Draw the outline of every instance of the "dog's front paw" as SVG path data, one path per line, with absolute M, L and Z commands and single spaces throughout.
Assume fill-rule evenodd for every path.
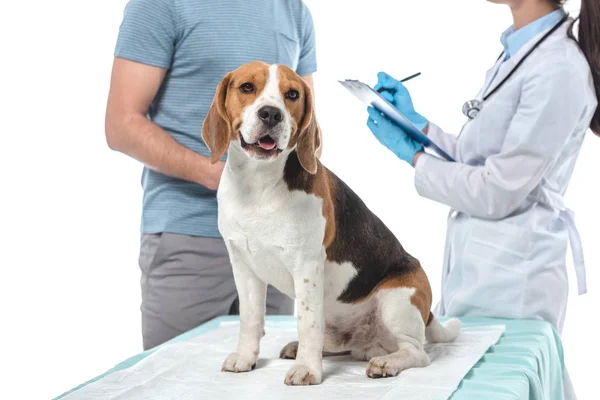
M 280 352 L 280 358 L 285 359 L 296 359 L 297 352 L 299 343 L 296 341 L 292 342 L 291 342 L 284 347 Z
M 296 365 L 296 364 L 291 367 L 286 376 L 285 381 L 286 385 L 296 386 L 317 385 L 321 383 L 321 372 L 319 371 L 318 373 L 310 368 L 303 365 Z
M 232 353 L 227 357 L 222 366 L 222 371 L 233 372 L 235 373 L 251 371 L 255 368 L 257 356 L 255 355 L 247 356 L 236 353 Z

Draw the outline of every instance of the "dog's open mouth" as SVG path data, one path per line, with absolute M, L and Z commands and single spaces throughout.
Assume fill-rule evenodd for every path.
M 255 143 L 250 144 L 246 142 L 240 133 L 240 140 L 242 148 L 255 151 L 262 154 L 271 154 L 280 152 L 281 150 L 277 148 L 277 145 L 274 139 L 269 135 L 265 136 L 261 138 Z
M 258 146 L 267 151 L 269 151 L 273 150 L 276 146 L 274 139 L 270 137 L 272 136 L 266 136 L 264 137 L 259 139 L 258 142 Z

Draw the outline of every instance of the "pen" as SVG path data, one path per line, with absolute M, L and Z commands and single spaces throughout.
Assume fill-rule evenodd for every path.
M 421 73 L 422 72 L 418 72 L 403 79 L 399 81 L 402 82 L 402 83 L 412 79 L 420 75 Z M 381 93 L 381 92 L 386 89 L 382 87 L 377 90 L 377 92 Z

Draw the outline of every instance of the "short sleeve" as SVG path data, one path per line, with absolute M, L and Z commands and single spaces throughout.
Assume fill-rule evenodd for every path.
M 306 76 L 316 72 L 317 68 L 315 35 L 314 26 L 312 16 L 308 8 L 305 4 L 302 4 L 302 25 L 301 29 L 302 35 L 300 39 L 300 56 L 296 72 L 301 76 Z
M 120 28 L 114 56 L 166 69 L 170 67 L 175 46 L 176 34 L 176 27 L 175 14 L 173 9 L 172 0 L 130 0 L 125 7 L 124 16 Z

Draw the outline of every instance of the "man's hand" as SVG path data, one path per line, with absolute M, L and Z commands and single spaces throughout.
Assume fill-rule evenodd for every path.
M 208 165 L 204 173 L 204 182 L 203 186 L 204 186 L 211 190 L 217 190 L 225 164 L 225 163 L 220 161 L 220 162 L 211 165 L 211 164 Z
M 212 190 L 217 188 L 223 168 L 223 163 L 211 164 L 209 159 L 181 145 L 165 131 L 146 117 L 148 109 L 163 81 L 167 70 L 119 58 L 115 58 L 107 107 L 105 128 L 107 143 L 110 148 L 128 155 L 143 163 L 149 168 L 170 176 L 200 184 Z

